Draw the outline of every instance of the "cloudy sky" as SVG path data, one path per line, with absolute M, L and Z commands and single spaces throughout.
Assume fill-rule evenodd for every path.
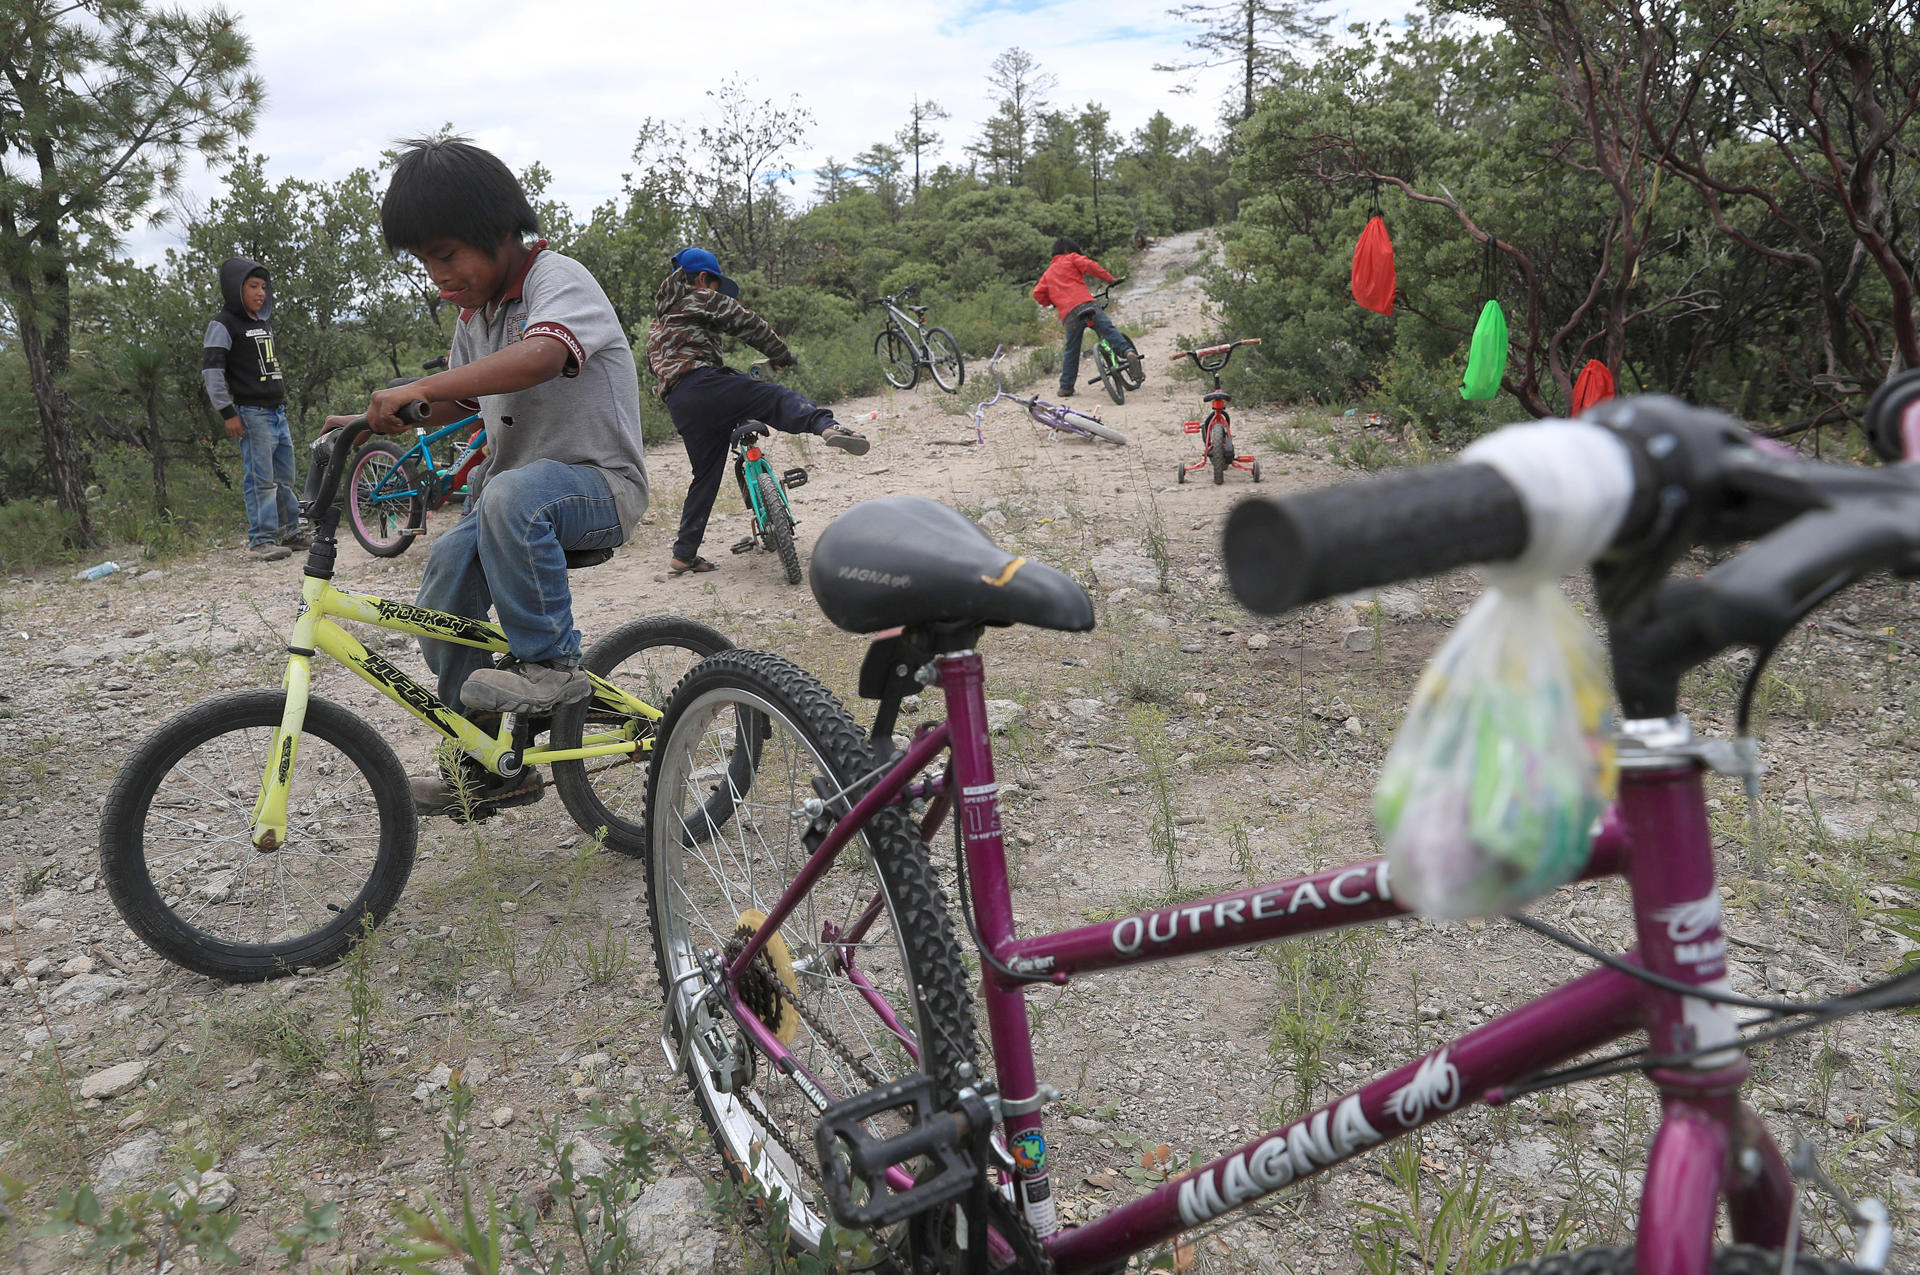
M 239 14 L 270 96 L 248 146 L 269 156 L 271 174 L 329 180 L 374 163 L 391 140 L 450 124 L 501 155 L 516 171 L 537 159 L 555 175 L 551 194 L 581 211 L 618 191 L 640 121 L 649 115 L 697 125 L 708 106 L 705 91 L 729 73 L 748 77 L 754 98 L 798 98 L 813 114 L 815 126 L 794 159 L 806 171 L 830 155 L 843 160 L 900 129 L 915 92 L 946 107 L 941 158 L 957 160 L 991 110 L 985 76 L 993 59 L 1010 45 L 1025 48 L 1060 82 L 1052 97 L 1058 107 L 1100 101 L 1129 133 L 1158 109 L 1209 134 L 1235 77 L 1229 68 L 1181 76 L 1152 71 L 1153 64 L 1183 60 L 1189 26 L 1167 15 L 1172 0 L 733 0 L 670 4 L 660 0 L 577 0 L 560 7 L 492 0 L 258 0 L 226 7 Z M 1347 0 L 1329 7 L 1338 24 L 1400 16 L 1404 0 Z M 144 257 L 172 238 L 163 230 L 132 245 Z M 214 179 L 202 173 L 194 185 L 201 200 L 215 190 Z M 804 174 L 795 189 L 805 199 L 813 182 Z

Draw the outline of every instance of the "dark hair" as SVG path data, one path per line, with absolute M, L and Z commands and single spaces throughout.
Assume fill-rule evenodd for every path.
M 518 180 L 498 157 L 462 138 L 422 139 L 401 140 L 406 149 L 400 156 L 381 205 L 381 230 L 388 249 L 398 254 L 436 238 L 449 237 L 486 252 L 493 252 L 510 233 L 525 236 L 538 234 L 538 221 Z
M 1078 254 L 1082 252 L 1080 245 L 1072 238 L 1067 236 L 1060 236 L 1054 242 L 1052 248 L 1052 255 L 1057 256 L 1065 254 Z

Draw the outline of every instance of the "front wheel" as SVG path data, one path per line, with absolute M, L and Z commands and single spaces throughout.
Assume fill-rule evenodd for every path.
M 1125 434 L 1099 421 L 1087 419 L 1076 421 L 1080 427 L 1093 436 L 1118 445 L 1125 445 L 1128 440 Z
M 367 444 L 355 458 L 348 476 L 348 520 L 353 536 L 371 556 L 386 558 L 396 557 L 410 547 L 418 528 L 424 525 L 425 501 L 418 477 L 398 446 L 380 440 Z
M 580 748 L 586 736 L 639 740 L 643 746 L 632 753 L 554 762 L 551 767 L 554 786 L 577 825 L 590 836 L 601 836 L 609 849 L 634 857 L 646 852 L 645 797 L 647 771 L 645 742 L 653 738 L 656 717 L 615 706 L 600 695 L 560 709 L 553 718 L 551 741 L 555 748 Z M 583 667 L 659 713 L 680 679 L 699 661 L 734 645 L 725 635 L 705 624 L 679 617 L 655 616 L 630 621 L 609 632 L 584 654 Z
M 845 816 L 874 760 L 866 735 L 828 690 L 792 663 L 768 653 L 734 650 L 705 661 L 682 682 L 669 703 L 649 775 L 648 905 L 670 1037 L 679 1045 L 679 1065 L 731 1174 L 756 1179 L 769 1197 L 784 1200 L 789 1242 L 802 1252 L 817 1252 L 830 1219 L 812 1140 L 819 1107 L 922 1071 L 934 1078 L 937 1103 L 950 1102 L 975 1054 L 970 999 L 948 912 L 925 848 L 899 806 L 883 808 L 819 874 L 738 978 L 725 974 L 810 860 L 811 804 L 825 820 Z M 760 756 L 750 783 L 741 784 L 735 764 L 747 722 Z M 761 1020 L 777 1051 L 740 1028 L 729 1007 L 736 1003 Z M 706 813 L 722 795 L 735 813 L 728 827 L 713 826 Z M 906 1122 L 890 1116 L 873 1122 L 880 1137 L 905 1132 Z
M 755 477 L 765 515 L 765 534 L 779 557 L 788 584 L 799 584 L 802 574 L 791 513 L 777 482 L 771 472 L 763 470 Z
M 891 325 L 876 335 L 874 351 L 888 383 L 898 389 L 904 390 L 912 388 L 917 381 L 919 370 L 919 362 L 912 344 Z
M 100 835 L 102 877 L 123 920 L 151 949 L 184 968 L 231 982 L 262 981 L 339 961 L 364 930 L 382 921 L 399 897 L 414 862 L 418 818 L 406 775 L 388 744 L 355 714 L 324 699 L 310 697 L 301 734 L 277 764 L 290 767 L 287 840 L 272 850 L 256 849 L 249 830 L 286 704 L 285 692 L 260 690 L 219 696 L 179 713 L 148 736 L 123 766 L 105 802 Z
M 1620 1248 L 1598 1247 L 1563 1251 L 1529 1262 L 1504 1267 L 1493 1275 L 1633 1275 L 1635 1268 L 1635 1249 L 1629 1246 Z M 1713 1254 L 1712 1275 L 1777 1275 L 1782 1268 L 1781 1253 L 1743 1245 L 1719 1247 Z M 1822 1258 L 1803 1251 L 1793 1254 L 1793 1267 L 1810 1275 L 1860 1275 L 1856 1268 L 1843 1262 Z
M 964 385 L 965 369 L 963 356 L 956 340 L 944 329 L 936 327 L 926 330 L 924 337 L 929 357 L 929 369 L 939 387 L 950 393 L 956 392 Z

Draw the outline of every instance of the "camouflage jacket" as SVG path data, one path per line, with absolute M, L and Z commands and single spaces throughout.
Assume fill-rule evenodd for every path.
M 656 293 L 654 316 L 647 335 L 646 362 L 656 381 L 655 394 L 663 399 L 679 379 L 701 366 L 723 366 L 721 336 L 734 335 L 778 364 L 792 361 L 791 352 L 769 323 L 747 307 L 715 290 L 703 293 L 694 291 L 687 276 L 677 269 L 669 274 Z

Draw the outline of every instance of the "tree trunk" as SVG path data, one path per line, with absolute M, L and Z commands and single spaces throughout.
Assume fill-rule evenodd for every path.
M 1245 26 L 1244 106 L 1242 121 L 1251 119 L 1254 113 L 1254 87 L 1257 46 L 1255 32 L 1255 13 L 1257 0 L 1244 0 L 1246 17 Z
M 80 454 L 66 410 L 67 404 L 55 381 L 47 341 L 30 314 L 23 314 L 19 327 L 22 350 L 27 364 L 29 380 L 42 428 L 43 450 L 59 508 L 74 519 L 74 534 L 81 546 L 95 542 L 85 495 L 84 473 Z

